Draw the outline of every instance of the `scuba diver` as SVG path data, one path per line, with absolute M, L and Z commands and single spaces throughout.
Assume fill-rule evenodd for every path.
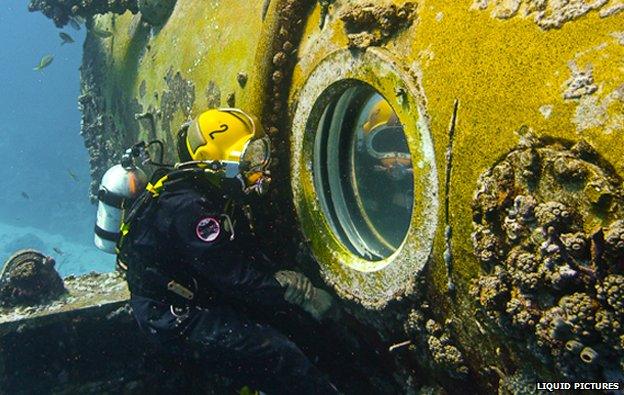
M 304 275 L 293 271 L 279 271 L 271 275 L 260 268 L 267 259 L 260 251 L 253 229 L 253 222 L 246 204 L 252 195 L 262 195 L 270 182 L 269 171 L 270 145 L 255 118 L 238 109 L 211 109 L 184 125 L 178 134 L 178 152 L 181 162 L 152 180 L 126 213 L 117 244 L 118 265 L 124 269 L 131 294 L 131 304 L 134 315 L 143 332 L 170 354 L 181 359 L 191 356 L 210 371 L 230 378 L 236 382 L 268 393 L 327 394 L 337 393 L 336 389 L 292 341 L 273 327 L 252 318 L 247 312 L 253 310 L 298 306 L 318 321 L 335 312 L 337 307 L 329 293 L 313 286 Z M 99 229 L 96 225 L 96 235 L 115 237 L 110 231 Z M 136 190 L 136 180 L 129 182 Z

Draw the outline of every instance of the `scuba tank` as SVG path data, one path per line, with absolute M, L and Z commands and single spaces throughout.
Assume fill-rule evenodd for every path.
M 110 168 L 103 176 L 98 192 L 98 204 L 94 240 L 96 247 L 103 251 L 112 254 L 116 254 L 116 246 L 120 233 L 120 227 L 125 209 L 130 207 L 135 198 L 144 190 L 147 184 L 147 175 L 135 165 L 134 158 L 141 157 L 143 163 L 151 163 L 146 149 L 150 144 L 139 142 L 125 152 L 120 163 Z

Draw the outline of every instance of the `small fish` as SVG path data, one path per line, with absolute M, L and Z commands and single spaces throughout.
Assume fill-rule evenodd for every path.
M 56 253 L 60 255 L 64 255 L 64 253 L 61 249 L 57 247 L 53 247 L 53 249 Z
M 111 37 L 113 34 L 113 33 L 107 30 L 103 30 L 96 27 L 93 27 L 91 30 L 96 36 L 103 39 Z
M 74 18 L 70 18 L 69 20 L 69 24 L 76 30 L 80 30 L 80 25 L 76 19 Z
M 77 176 L 71 169 L 67 169 L 69 175 L 74 181 L 79 182 L 79 178 Z
M 21 194 L 21 196 L 25 199 L 30 199 L 29 195 L 26 192 L 22 191 Z
M 64 32 L 60 32 L 59 35 L 61 39 L 62 40 L 61 45 L 72 43 L 74 43 L 75 42 L 73 38 L 68 34 Z
M 32 70 L 39 71 L 45 68 L 51 64 L 54 59 L 54 56 L 50 54 L 46 54 L 48 55 L 43 56 L 40 61 L 39 64 Z

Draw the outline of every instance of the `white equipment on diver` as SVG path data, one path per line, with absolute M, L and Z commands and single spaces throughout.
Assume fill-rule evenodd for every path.
M 135 166 L 134 157 L 140 157 L 143 163 L 151 163 L 147 154 L 145 143 L 138 143 L 126 151 L 122 158 L 121 163 L 110 168 L 103 176 L 98 193 L 98 206 L 94 240 L 95 244 L 100 250 L 112 254 L 116 254 L 116 245 L 120 235 L 120 227 L 123 215 L 123 210 L 129 208 L 133 201 L 145 188 L 147 184 L 147 177 L 143 170 Z

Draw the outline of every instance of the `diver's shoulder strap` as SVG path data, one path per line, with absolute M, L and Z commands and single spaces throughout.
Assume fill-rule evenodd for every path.
M 145 189 L 133 203 L 127 212 L 124 212 L 120 228 L 120 234 L 117 245 L 117 254 L 119 255 L 125 239 L 128 234 L 133 223 L 145 210 L 158 200 L 163 190 L 174 190 L 179 181 L 187 179 L 203 172 L 201 169 L 193 168 L 186 168 L 188 169 L 169 171 L 166 169 L 160 169 L 155 172 Z

